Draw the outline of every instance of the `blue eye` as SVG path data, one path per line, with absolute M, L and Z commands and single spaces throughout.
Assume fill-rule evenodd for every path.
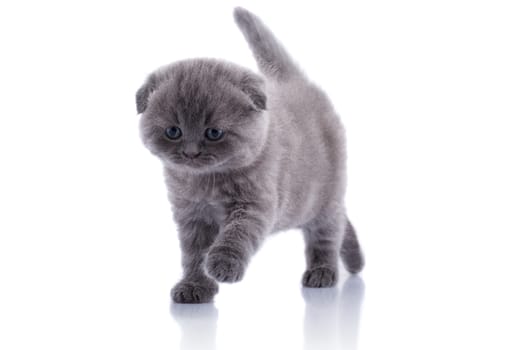
M 173 126 L 165 129 L 165 135 L 168 139 L 173 140 L 179 139 L 182 135 L 182 132 L 180 128 L 178 127 Z
M 224 131 L 219 129 L 212 128 L 208 128 L 205 132 L 205 135 L 207 139 L 212 141 L 216 141 L 222 138 L 224 134 Z

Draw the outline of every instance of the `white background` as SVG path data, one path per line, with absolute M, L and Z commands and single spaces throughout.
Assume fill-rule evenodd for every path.
M 386 1 L 305 2 L 233 1 L 168 1 L 3 1 L 0 6 L 0 349 L 275 349 L 525 349 L 524 217 L 525 211 L 525 11 L 523 1 Z M 329 93 L 345 124 L 348 137 L 348 213 L 358 230 L 368 262 L 360 278 L 350 278 L 342 271 L 338 289 L 301 290 L 300 279 L 304 266 L 302 238 L 297 230 L 271 237 L 253 260 L 245 279 L 236 285 L 223 285 L 214 305 L 173 307 L 168 292 L 181 275 L 177 238 L 166 197 L 160 164 L 140 143 L 133 95 L 148 73 L 159 66 L 183 58 L 205 56 L 222 58 L 256 69 L 247 46 L 232 20 L 233 6 L 243 5 L 263 18 L 313 79 Z

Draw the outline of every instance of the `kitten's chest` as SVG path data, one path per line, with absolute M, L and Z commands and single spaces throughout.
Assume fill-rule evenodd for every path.
M 184 177 L 178 178 L 172 183 L 170 187 L 175 197 L 184 200 L 178 204 L 183 205 L 189 210 L 198 216 L 218 222 L 222 222 L 225 216 L 225 203 L 229 201 L 224 192 L 224 182 L 214 176 L 200 177 Z
M 220 224 L 225 220 L 228 210 L 237 203 L 258 202 L 261 200 L 262 186 L 265 181 L 257 181 L 246 173 L 240 174 L 227 173 L 229 174 L 215 174 L 204 176 L 198 176 L 194 177 L 190 176 L 173 178 L 175 181 L 169 186 L 176 203 L 176 207 L 185 212 L 191 212 L 195 215 L 202 217 L 209 218 Z
M 185 200 L 196 203 L 200 203 L 204 206 L 209 206 L 218 210 L 222 207 L 224 207 L 224 202 L 228 200 L 225 195 L 225 181 L 217 176 L 210 175 L 208 176 L 197 176 L 177 177 L 170 187 L 175 193 L 176 197 L 185 199 Z
M 221 200 L 221 187 L 223 186 L 222 181 L 219 181 L 215 176 L 200 176 L 198 177 L 194 177 L 178 178 L 174 185 L 177 195 L 191 201 L 198 202 L 202 202 L 218 204 Z

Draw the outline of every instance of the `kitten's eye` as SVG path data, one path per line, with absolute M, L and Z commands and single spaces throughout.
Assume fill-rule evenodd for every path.
M 165 134 L 168 139 L 173 140 L 179 139 L 182 135 L 182 132 L 180 128 L 178 127 L 173 126 L 165 129 Z
M 206 128 L 205 134 L 206 138 L 212 141 L 216 141 L 222 138 L 224 134 L 224 131 L 219 129 L 212 128 L 208 128 L 207 130 Z

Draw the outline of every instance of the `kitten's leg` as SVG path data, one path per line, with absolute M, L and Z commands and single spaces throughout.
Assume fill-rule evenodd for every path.
M 206 254 L 218 233 L 219 229 L 217 224 L 207 222 L 201 219 L 184 219 L 179 221 L 179 229 L 180 243 L 182 254 L 183 278 L 172 289 L 171 294 L 173 301 L 177 303 L 204 303 L 211 302 L 214 296 L 218 291 L 218 284 L 211 278 L 206 275 L 204 268 L 204 262 Z
M 346 269 L 352 274 L 356 274 L 360 272 L 363 268 L 365 263 L 364 258 L 359 241 L 357 237 L 356 232 L 350 221 L 346 217 L 345 228 L 345 232 L 343 241 L 340 253 L 343 263 Z
M 238 205 L 237 204 L 228 209 L 228 214 L 221 232 L 209 252 L 206 265 L 208 273 L 217 280 L 221 282 L 236 282 L 242 279 L 249 260 L 259 247 L 267 233 L 269 224 L 269 220 L 261 205 L 256 203 L 243 203 Z
M 303 229 L 306 246 L 306 256 L 307 268 L 303 275 L 302 284 L 306 287 L 320 288 L 325 287 L 331 287 L 336 284 L 338 275 L 338 254 L 341 244 L 341 239 L 343 231 L 342 220 L 335 219 L 329 223 L 326 217 L 322 219 L 315 220 L 306 225 Z

